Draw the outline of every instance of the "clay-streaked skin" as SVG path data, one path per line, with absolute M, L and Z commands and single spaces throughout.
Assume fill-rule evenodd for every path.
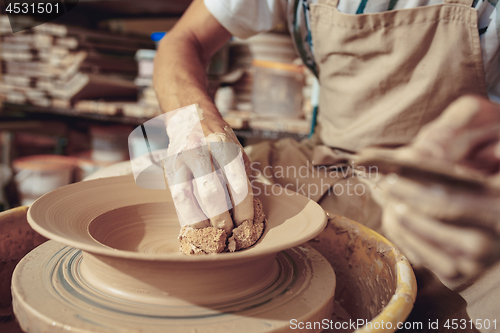
M 444 279 L 452 279 L 462 277 L 471 277 L 481 272 L 500 256 L 500 231 L 498 222 L 500 197 L 490 194 L 464 190 L 459 188 L 453 189 L 446 186 L 410 180 L 400 176 L 396 184 L 381 183 L 380 187 L 387 197 L 383 215 L 383 229 L 387 236 L 396 243 L 415 265 L 423 265 L 428 267 Z M 418 205 L 408 204 L 408 202 L 418 202 Z
M 431 158 L 444 163 L 453 163 L 471 168 L 491 175 L 500 172 L 500 106 L 483 98 L 475 96 L 466 96 L 456 100 L 434 121 L 423 127 L 410 147 L 404 151 L 409 154 L 413 154 L 418 158 Z
M 197 103 L 203 111 L 200 121 L 204 137 L 225 135 L 229 142 L 239 145 L 238 141 L 233 133 L 216 108 L 212 98 L 207 91 L 207 81 L 206 68 L 211 57 L 231 38 L 231 34 L 214 18 L 206 8 L 202 0 L 195 0 L 183 16 L 171 31 L 159 43 L 157 55 L 155 59 L 155 70 L 153 80 L 154 87 L 162 110 L 168 113 L 173 110 Z M 238 225 L 250 216 L 252 199 L 248 197 L 235 207 L 233 214 L 235 218 L 234 224 Z M 233 226 L 233 222 L 227 219 L 227 214 L 210 220 L 210 224 L 222 226 L 229 234 Z M 195 200 L 190 194 L 190 188 L 185 188 L 183 199 L 193 208 Z M 208 219 L 192 226 L 197 227 L 209 226 Z M 243 159 L 247 165 L 248 158 L 243 152 Z
M 234 143 L 236 139 L 233 132 L 229 127 L 224 127 L 225 133 L 214 133 L 207 136 L 206 140 L 210 143 L 216 143 L 210 146 L 212 155 L 219 165 L 223 166 L 224 174 L 227 180 L 232 203 L 234 208 L 233 213 L 233 220 L 235 227 L 247 220 L 253 220 L 254 216 L 253 197 L 252 187 L 246 173 L 244 157 L 244 152 L 240 144 L 233 147 L 239 150 L 235 159 L 229 161 L 228 156 L 233 157 L 234 153 L 227 154 L 226 150 L 233 148 L 224 143 Z M 222 145 L 217 145 L 217 143 L 222 143 Z
M 500 258 L 500 157 L 498 153 L 500 145 L 500 106 L 485 99 L 474 96 L 467 96 L 459 99 L 451 104 L 442 115 L 422 129 L 411 145 L 393 152 L 395 158 L 408 161 L 431 164 L 442 173 L 449 171 L 449 177 L 464 175 L 475 181 L 476 186 L 462 184 L 460 180 L 431 181 L 418 173 L 409 173 L 399 176 L 396 182 L 381 181 L 378 186 L 384 193 L 385 199 L 383 219 L 383 230 L 387 235 L 411 260 L 414 265 L 422 265 L 428 267 L 442 278 L 448 280 L 461 278 L 469 279 L 479 274 Z
M 201 124 L 203 117 L 203 112 L 197 104 L 169 112 L 166 116 L 166 129 L 170 140 L 168 148 L 168 156 L 163 162 L 164 171 L 178 213 L 181 226 L 189 225 L 196 228 L 202 228 L 210 225 L 224 230 L 230 236 L 233 227 L 238 226 L 245 220 L 253 220 L 253 200 L 252 189 L 245 170 L 244 152 L 234 136 L 230 128 L 224 127 L 224 133 L 212 133 L 205 137 Z M 234 221 L 231 217 L 230 210 L 232 210 Z

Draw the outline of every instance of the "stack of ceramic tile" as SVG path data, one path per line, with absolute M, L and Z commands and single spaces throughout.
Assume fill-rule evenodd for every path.
M 1 16 L 0 23 L 2 78 L 0 85 L 0 98 L 8 103 L 29 104 L 46 107 L 69 108 L 74 106 L 78 101 L 99 99 L 103 103 L 118 101 L 137 101 L 137 88 L 132 81 L 137 75 L 137 65 L 134 59 L 135 52 L 140 48 L 151 48 L 155 45 L 145 36 L 128 36 L 49 23 L 46 23 L 18 33 L 12 33 L 7 16 Z M 107 114 L 117 114 L 120 110 L 110 111 L 110 107 L 104 108 L 97 103 L 87 104 L 84 112 L 96 112 L 105 109 Z
M 244 73 L 239 80 L 232 84 L 235 94 L 235 101 L 236 109 L 242 111 L 253 111 L 252 95 L 254 82 L 254 73 L 252 65 L 252 60 L 256 59 L 274 62 L 287 63 L 292 63 L 297 57 L 291 38 L 287 35 L 272 33 L 263 33 L 244 40 L 236 38 L 233 39 L 230 45 L 231 69 L 240 68 L 244 69 Z
M 253 75 L 251 68 L 252 62 L 252 54 L 249 47 L 249 39 L 245 40 L 234 38 L 230 45 L 230 55 L 231 63 L 230 70 L 238 69 L 238 68 L 243 70 L 243 75 L 234 83 L 232 85 L 235 95 L 235 109 L 241 111 L 252 111 L 252 97 Z
M 139 90 L 139 102 L 135 105 L 126 105 L 123 110 L 123 111 L 126 116 L 151 118 L 161 114 L 161 109 L 155 92 L 152 86 L 152 82 L 154 65 L 154 58 L 156 54 L 156 50 L 150 49 L 142 49 L 137 51 L 135 58 L 137 62 L 138 70 L 138 74 L 134 81 Z

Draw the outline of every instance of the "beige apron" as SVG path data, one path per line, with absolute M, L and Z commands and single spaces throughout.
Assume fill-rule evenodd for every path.
M 315 58 L 319 68 L 319 80 L 321 85 L 320 104 L 318 119 L 320 137 L 325 145 L 355 151 L 370 145 L 396 146 L 408 143 L 423 125 L 437 117 L 448 104 L 463 94 L 472 93 L 486 95 L 485 83 L 477 23 L 477 11 L 471 7 L 472 0 L 444 0 L 445 4 L 371 14 L 351 15 L 337 11 L 338 0 L 320 0 L 319 4 L 311 5 L 311 28 Z
M 376 179 L 376 174 L 363 169 L 365 179 L 358 178 L 352 168 L 346 171 L 351 161 L 349 151 L 353 152 L 370 145 L 396 146 L 406 144 L 413 138 L 421 127 L 438 116 L 448 104 L 463 94 L 472 93 L 486 95 L 484 76 L 477 22 L 477 11 L 471 7 L 472 0 L 445 0 L 444 4 L 370 14 L 353 15 L 341 13 L 337 9 L 338 0 L 322 0 L 317 4 L 311 4 L 311 27 L 315 58 L 318 65 L 321 90 L 317 132 L 320 139 L 300 143 L 287 139 L 276 142 L 265 142 L 247 149 L 257 177 L 295 190 L 317 201 L 327 210 L 351 218 L 377 230 L 380 222 L 380 209 L 373 200 L 365 180 Z M 354 191 L 359 182 L 365 185 L 363 196 L 360 186 Z M 325 145 L 317 145 L 318 141 Z
M 311 26 L 315 58 L 318 65 L 321 90 L 317 132 L 320 138 L 299 143 L 289 139 L 272 142 L 264 142 L 248 148 L 254 169 L 267 170 L 256 174 L 259 178 L 291 188 L 319 202 L 325 210 L 353 219 L 375 230 L 379 230 L 381 211 L 369 190 L 377 179 L 376 172 L 365 172 L 363 179 L 350 165 L 352 155 L 346 151 L 354 152 L 368 145 L 398 146 L 408 143 L 423 125 L 437 117 L 453 100 L 466 93 L 486 94 L 477 23 L 477 11 L 471 7 L 472 0 L 446 0 L 444 4 L 372 14 L 350 15 L 337 11 L 337 0 L 325 0 L 311 7 Z M 439 280 L 425 270 L 417 271 L 419 294 L 415 308 L 408 320 L 425 322 L 437 319 L 444 323 L 446 319 L 483 318 L 496 319 L 498 311 L 497 301 L 500 284 L 496 283 L 500 269 L 499 263 L 469 288 L 462 291 L 464 299 L 441 284 Z M 347 190 L 364 184 L 366 191 L 363 195 L 348 195 Z M 304 172 L 294 177 L 291 166 Z

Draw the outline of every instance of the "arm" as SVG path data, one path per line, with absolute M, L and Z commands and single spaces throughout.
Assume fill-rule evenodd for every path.
M 231 35 L 210 13 L 205 6 L 202 0 L 195 0 L 172 30 L 161 40 L 155 60 L 155 70 L 153 80 L 154 86 L 162 109 L 166 112 L 192 104 L 198 103 L 203 110 L 205 120 L 203 124 L 205 135 L 217 132 L 224 132 L 223 128 L 226 125 L 207 92 L 207 82 L 206 69 L 211 56 L 217 51 L 230 39 Z
M 231 35 L 208 11 L 202 0 L 195 0 L 174 28 L 161 40 L 155 60 L 154 87 L 162 109 L 167 112 L 166 125 L 169 138 L 169 158 L 165 160 L 164 170 L 181 225 L 189 225 L 199 229 L 210 226 L 225 230 L 228 238 L 231 234 L 233 227 L 241 225 L 245 220 L 253 220 L 254 213 L 252 188 L 245 172 L 248 159 L 232 130 L 223 119 L 207 92 L 207 82 L 206 69 L 211 56 L 228 41 Z M 215 172 L 214 160 L 221 168 L 226 180 L 221 181 Z M 232 218 L 226 204 L 226 190 L 231 197 Z M 198 103 L 201 108 L 178 109 Z M 203 149 L 205 144 L 209 146 L 210 153 Z M 194 194 L 198 189 L 198 197 Z

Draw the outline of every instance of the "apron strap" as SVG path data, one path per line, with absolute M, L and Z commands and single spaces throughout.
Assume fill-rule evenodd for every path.
M 474 2 L 474 0 L 444 0 L 444 3 L 447 4 L 459 4 L 467 6 L 472 6 Z
M 467 6 L 472 6 L 474 2 L 474 0 L 444 0 L 444 3 L 449 4 L 459 4 Z M 335 8 L 338 7 L 339 0 L 318 0 L 318 3 L 321 3 L 329 5 L 335 7 Z
M 336 8 L 338 6 L 339 0 L 318 0 L 318 3 L 321 3 L 326 4 L 332 6 Z

